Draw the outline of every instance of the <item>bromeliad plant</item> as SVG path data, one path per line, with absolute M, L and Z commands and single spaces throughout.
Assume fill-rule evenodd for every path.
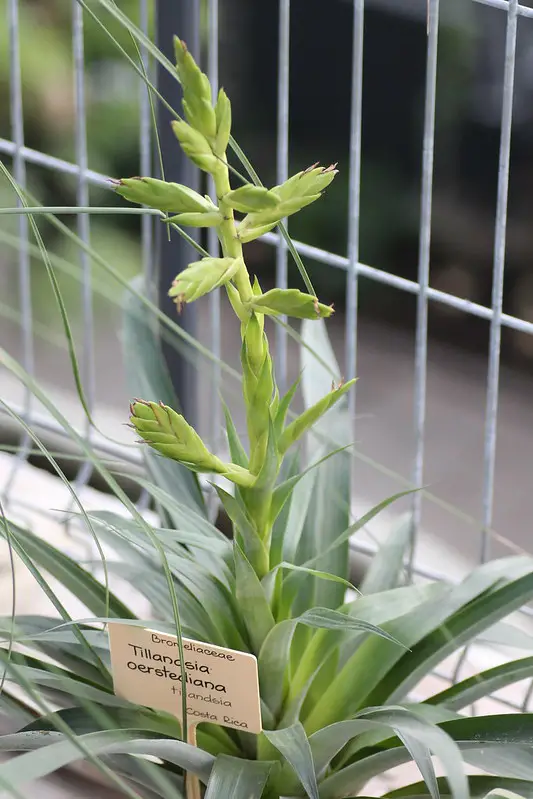
M 533 658 L 527 657 L 479 674 L 415 704 L 411 693 L 436 666 L 533 597 L 533 560 L 517 556 L 483 565 L 456 587 L 441 583 L 403 584 L 403 557 L 410 540 L 410 523 L 403 523 L 376 556 L 356 598 L 348 600 L 348 540 L 395 497 L 350 524 L 346 394 L 353 381 L 317 397 L 315 376 L 302 375 L 305 410 L 297 417 L 289 413 L 298 382 L 280 397 L 264 328 L 265 315 L 303 318 L 304 339 L 314 335 L 325 361 L 333 363 L 321 323 L 333 310 L 313 296 L 293 289 L 263 291 L 247 271 L 243 246 L 317 198 L 335 177 L 335 169 L 314 166 L 272 189 L 248 185 L 231 189 L 226 152 L 230 134 L 231 104 L 222 89 L 213 107 L 209 84 L 183 44 L 176 40 L 177 72 L 183 88 L 186 121 L 174 122 L 176 137 L 191 160 L 214 179 L 216 202 L 182 186 L 142 177 L 120 181 L 116 190 L 126 198 L 170 214 L 166 223 L 216 228 L 222 249 L 221 258 L 205 257 L 179 273 L 170 291 L 179 307 L 223 286 L 241 323 L 241 366 L 248 435 L 247 449 L 226 412 L 229 462 L 210 452 L 194 429 L 173 408 L 172 390 L 165 381 L 149 326 L 137 308 L 127 316 L 128 358 L 142 350 L 146 358 L 132 362 L 135 378 L 153 397 L 131 403 L 131 424 L 156 453 L 145 452 L 154 480 L 139 480 L 159 508 L 163 527 L 152 528 L 118 486 L 111 474 L 41 392 L 36 395 L 66 428 L 128 510 L 130 519 L 110 512 L 88 513 L 80 506 L 82 519 L 96 538 L 115 553 L 106 568 L 135 587 L 150 603 L 156 620 L 141 623 L 172 633 L 171 612 L 178 610 L 181 631 L 189 637 L 253 653 L 258 657 L 263 728 L 260 735 L 203 724 L 198 730 L 198 748 L 184 743 L 175 717 L 134 705 L 113 695 L 106 635 L 96 623 L 115 618 L 141 624 L 132 610 L 82 565 L 28 530 L 1 517 L 0 530 L 46 592 L 65 624 L 45 615 L 5 618 L 0 624 L 10 647 L 1 650 L 6 669 L 0 708 L 21 718 L 18 733 L 0 737 L 0 751 L 34 750 L 0 766 L 0 784 L 13 790 L 82 757 L 95 761 L 128 796 L 184 797 L 183 771 L 195 772 L 207 786 L 205 799 L 341 798 L 359 796 L 369 781 L 395 766 L 414 760 L 425 782 L 407 786 L 389 796 L 476 797 L 504 789 L 533 796 L 533 718 L 530 714 L 462 717 L 459 711 L 493 691 L 533 675 Z M 226 477 L 234 491 L 215 487 L 234 528 L 229 541 L 209 520 L 197 478 L 197 472 Z M 74 623 L 42 568 L 86 606 L 92 618 Z M 304 468 L 292 451 L 307 433 L 309 456 Z M 466 778 L 463 761 L 489 772 Z M 432 755 L 439 758 L 447 779 L 436 779 Z M 4 361 L 17 375 L 23 375 L 5 356 Z

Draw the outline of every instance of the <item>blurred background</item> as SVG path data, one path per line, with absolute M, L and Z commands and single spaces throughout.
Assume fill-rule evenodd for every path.
M 507 14 L 504 9 L 465 0 L 442 2 L 439 41 L 430 287 L 485 306 L 491 306 L 493 251 Z M 369 0 L 365 3 L 360 262 L 417 282 L 427 29 L 426 4 L 423 0 Z M 454 568 L 466 568 L 479 555 L 482 508 L 489 322 L 439 303 L 430 303 L 425 481 L 440 502 L 425 502 L 423 523 L 433 547 L 439 546 Z M 337 162 L 340 173 L 325 198 L 289 221 L 290 234 L 296 239 L 345 257 L 347 251 L 353 2 L 346 0 L 292 0 L 290 34 L 290 173 L 319 162 Z M 413 392 L 416 295 L 361 277 L 359 287 L 357 445 L 356 494 L 362 506 L 378 501 L 411 477 L 414 451 Z M 275 183 L 279 4 L 255 0 L 219 0 L 220 81 L 233 102 L 235 136 L 265 183 Z M 63 0 L 19 0 L 24 136 L 25 146 L 74 163 L 76 119 L 72 46 L 72 4 Z M 84 14 L 84 32 L 88 167 L 106 177 L 139 175 L 141 89 L 138 77 L 94 20 Z M 493 527 L 519 548 L 528 548 L 533 442 L 531 388 L 533 337 L 504 327 Z M 533 225 L 533 19 L 521 16 L 518 30 L 503 312 L 533 323 Z M 127 390 L 120 362 L 120 287 L 92 262 L 96 402 L 104 429 L 127 437 L 118 426 L 126 417 Z M 39 252 L 31 251 L 31 296 L 36 376 L 76 414 L 76 398 L 56 307 Z M 22 349 L 19 279 L 19 220 L 12 215 L 0 217 L 0 338 L 9 351 L 20 357 Z M 138 217 L 94 216 L 90 220 L 90 244 L 128 280 L 143 267 Z M 41 220 L 39 225 L 54 262 L 80 348 L 85 346 L 78 247 Z M 342 364 L 345 328 L 346 272 L 305 258 L 306 265 L 321 301 L 334 303 L 337 313 L 329 329 Z M 76 177 L 28 162 L 27 186 L 42 205 L 76 205 Z M 11 167 L 6 141 L 12 139 L 8 26 L 1 23 L 0 38 L 0 156 Z M 249 266 L 266 286 L 275 280 L 275 250 L 265 243 L 248 246 Z M 237 341 L 222 304 L 222 357 L 231 364 L 238 360 Z M 104 186 L 90 185 L 90 203 L 100 206 L 117 204 L 114 194 Z M 136 57 L 130 36 L 108 15 L 105 23 L 127 53 Z M 209 376 L 203 371 L 199 397 L 202 425 L 209 416 Z M 117 5 L 139 24 L 139 0 L 120 0 Z M 15 197 L 5 181 L 0 181 L 0 205 L 13 206 Z M 6 376 L 1 391 L 10 400 L 23 401 Z M 207 328 L 211 308 L 200 303 L 200 337 Z M 202 14 L 202 52 L 207 52 L 208 18 Z M 297 269 L 289 264 L 289 283 L 300 286 Z M 0 0 L 0 20 L 7 20 L 8 0 Z M 290 350 L 290 372 L 298 371 L 296 351 Z M 494 540 L 494 555 L 510 546 Z M 149 27 L 153 24 L 154 3 L 148 3 Z M 74 229 L 74 216 L 63 220 Z

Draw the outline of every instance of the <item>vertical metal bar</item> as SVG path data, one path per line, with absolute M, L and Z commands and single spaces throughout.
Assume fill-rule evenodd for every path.
M 435 126 L 437 64 L 439 17 L 439 0 L 428 0 L 427 40 L 427 55 L 423 144 L 421 200 L 421 210 L 418 275 L 419 291 L 417 299 L 414 401 L 414 426 L 415 454 L 413 470 L 413 484 L 419 488 L 423 478 L 426 405 L 427 363 L 428 351 L 428 301 L 427 292 L 429 284 L 432 205 Z M 408 570 L 411 577 L 413 568 L 416 537 L 420 524 L 422 508 L 422 493 L 416 492 L 413 499 L 413 533 Z
M 480 558 L 483 563 L 489 556 L 490 543 L 488 530 L 492 524 L 494 493 L 497 423 L 500 367 L 501 332 L 506 240 L 511 141 L 518 13 L 518 0 L 509 0 L 507 22 L 502 107 L 497 197 L 494 244 L 492 300 L 492 316 L 490 328 L 489 361 L 487 384 L 486 415 L 485 427 L 482 512 L 482 525 Z
M 75 156 L 79 171 L 77 191 L 77 205 L 86 206 L 90 205 L 89 186 L 86 176 L 88 167 L 87 146 L 87 122 L 85 96 L 84 41 L 83 7 L 76 0 L 72 0 L 72 39 L 74 66 L 75 130 Z M 92 299 L 92 274 L 90 258 L 86 250 L 80 250 L 80 262 L 82 282 L 82 313 L 83 347 L 81 357 L 81 376 L 89 410 L 93 415 L 95 398 L 94 326 Z M 90 243 L 90 220 L 88 214 L 79 214 L 77 220 L 78 235 L 85 244 Z M 90 462 L 84 462 L 75 481 L 82 486 L 90 476 L 92 469 Z M 86 418 L 85 423 L 86 436 L 90 436 L 91 426 L 90 421 Z
M 360 236 L 360 198 L 361 176 L 363 65 L 364 35 L 364 0 L 353 0 L 352 70 L 351 83 L 350 156 L 349 176 L 348 239 L 348 264 L 346 282 L 346 304 L 345 337 L 346 343 L 345 366 L 345 376 L 348 381 L 356 376 L 357 362 L 358 289 L 358 271 Z M 350 417 L 354 425 L 355 418 L 356 394 L 353 388 L 349 394 L 349 403 Z
M 173 0 L 159 0 L 156 6 L 156 45 L 167 57 L 174 61 L 173 35 L 179 35 L 187 44 L 194 57 L 198 59 L 200 48 L 200 0 L 182 0 L 178 3 Z M 176 307 L 168 297 L 168 291 L 174 277 L 196 258 L 195 250 L 175 232 L 169 240 L 166 225 L 156 224 L 156 249 L 158 269 L 158 305 L 167 315 L 175 317 Z M 173 118 L 163 104 L 158 105 L 158 128 L 165 171 L 165 179 L 181 183 L 196 189 L 199 187 L 199 173 L 182 152 L 173 134 L 170 123 Z M 196 375 L 194 365 L 170 344 L 163 340 L 162 349 L 177 396 L 183 413 L 192 424 L 196 426 Z M 178 81 L 158 64 L 157 71 L 157 88 L 177 112 L 181 111 L 181 91 Z M 179 319 L 180 326 L 191 335 L 195 335 L 195 305 L 185 307 Z
M 289 158 L 289 95 L 290 73 L 290 22 L 291 4 L 290 0 L 279 0 L 279 35 L 278 58 L 277 139 L 277 183 L 280 184 L 288 178 Z M 287 330 L 279 323 L 275 331 L 277 380 L 281 393 L 287 388 Z M 276 285 L 281 288 L 287 288 L 288 282 L 288 254 L 286 240 L 280 235 L 276 248 Z M 288 318 L 284 316 L 279 320 L 286 324 Z
M 141 80 L 140 85 L 139 110 L 139 130 L 140 176 L 151 176 L 152 162 L 152 150 L 151 127 L 152 119 L 149 87 Z M 141 236 L 142 266 L 144 282 L 144 291 L 149 298 L 153 300 L 154 285 L 153 220 L 151 216 L 147 214 L 141 217 Z M 150 34 L 149 25 L 148 0 L 139 0 L 139 18 L 140 28 L 146 35 Z M 146 48 L 140 45 L 140 51 L 144 72 L 147 77 L 151 79 L 152 61 Z M 143 489 L 136 505 L 141 513 L 150 507 L 151 498 L 147 490 Z
M 219 395 L 221 388 L 221 299 L 220 288 L 209 294 L 210 324 L 210 347 L 217 360 L 212 361 L 212 380 L 213 396 Z M 208 76 L 211 83 L 214 102 L 218 91 L 219 77 L 219 7 L 218 0 L 208 0 Z M 220 446 L 222 422 L 220 402 L 215 401 L 210 420 L 211 428 L 210 433 L 212 445 L 215 452 L 220 451 Z M 219 257 L 219 242 L 216 229 L 208 228 L 208 250 L 213 257 Z M 217 203 L 213 179 L 209 178 L 209 188 L 213 201 Z
M 140 85 L 139 115 L 140 135 L 140 176 L 150 176 L 152 167 L 151 138 L 151 120 L 150 90 L 141 80 Z M 153 280 L 153 218 L 147 214 L 141 217 L 142 262 L 146 294 L 152 298 Z M 148 35 L 149 20 L 147 0 L 139 0 L 139 18 L 141 31 Z M 151 62 L 147 49 L 140 45 L 141 57 L 145 74 L 150 78 Z
M 353 0 L 352 59 L 351 91 L 350 135 L 349 191 L 348 202 L 348 260 L 346 281 L 345 358 L 345 380 L 349 380 L 356 376 L 357 362 L 358 292 L 358 272 L 360 237 L 360 199 L 361 177 L 362 120 L 364 29 L 365 0 Z M 355 438 L 355 428 L 356 392 L 353 387 L 348 396 L 350 425 Z M 354 482 L 355 459 L 350 458 L 350 488 Z
M 19 187 L 26 188 L 26 166 L 22 153 L 24 145 L 24 131 L 20 43 L 19 8 L 18 0 L 9 0 L 8 11 L 8 32 L 9 46 L 11 126 L 13 141 L 15 146 L 13 158 L 13 175 Z M 18 258 L 18 279 L 19 297 L 22 322 L 21 326 L 22 364 L 29 374 L 34 375 L 34 354 L 31 285 L 31 268 L 28 241 L 28 217 L 22 214 L 18 218 L 19 251 Z M 24 413 L 27 421 L 32 402 L 32 392 L 27 387 L 24 391 Z M 27 457 L 27 448 L 31 440 L 25 435 L 21 444 L 20 459 Z

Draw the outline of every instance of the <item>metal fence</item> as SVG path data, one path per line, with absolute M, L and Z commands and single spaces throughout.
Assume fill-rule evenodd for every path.
M 437 60 L 440 0 L 427 0 L 427 47 L 420 203 L 418 281 L 412 281 L 360 261 L 360 192 L 362 151 L 361 147 L 365 0 L 353 0 L 353 41 L 351 83 L 351 121 L 348 238 L 345 257 L 296 241 L 295 245 L 300 254 L 346 274 L 345 378 L 357 375 L 358 325 L 358 281 L 362 277 L 416 296 L 416 333 L 413 407 L 414 453 L 410 482 L 418 486 L 424 483 L 424 457 L 426 437 L 426 394 L 428 367 L 428 305 L 435 302 L 490 322 L 485 408 L 478 408 L 485 416 L 482 513 L 479 523 L 480 536 L 479 561 L 490 558 L 490 532 L 493 522 L 500 360 L 502 327 L 532 335 L 533 323 L 503 312 L 503 299 L 514 83 L 518 26 L 533 17 L 533 9 L 519 4 L 517 0 L 468 0 L 491 7 L 493 13 L 507 16 L 506 33 L 496 216 L 494 222 L 492 305 L 487 307 L 430 287 L 430 258 L 437 79 Z M 24 136 L 19 17 L 19 0 L 8 0 L 11 139 L 0 139 L 0 153 L 12 159 L 12 171 L 17 182 L 25 187 L 27 163 L 76 177 L 78 204 L 83 207 L 90 205 L 89 187 L 107 185 L 108 178 L 88 168 L 86 104 L 84 74 L 84 27 L 86 13 L 79 2 L 72 0 L 72 41 L 76 122 L 74 163 L 26 147 Z M 279 0 L 278 99 L 277 136 L 277 178 L 280 183 L 289 175 L 289 81 L 291 61 L 291 0 Z M 169 244 L 164 236 L 156 237 L 150 216 L 142 219 L 142 249 L 145 274 L 152 280 L 155 266 L 158 270 L 159 303 L 166 310 L 166 292 L 176 261 L 187 262 L 186 246 L 177 238 Z M 30 270 L 30 232 L 27 216 L 18 216 L 18 270 L 21 325 L 22 365 L 31 375 L 35 371 Z M 200 4 L 194 0 L 158 0 L 156 34 L 161 48 L 169 54 L 169 31 L 178 31 L 197 54 L 199 48 Z M 83 332 L 82 378 L 91 411 L 95 402 L 94 333 L 90 256 L 80 252 Z M 140 80 L 140 174 L 154 174 L 154 165 L 149 96 Z M 215 88 L 218 83 L 218 0 L 208 0 L 208 55 L 205 66 Z M 186 415 L 195 418 L 194 374 L 169 350 L 172 373 L 177 376 Z M 264 236 L 264 241 L 276 248 L 276 280 L 280 287 L 288 285 L 288 251 L 284 239 L 274 232 Z M 287 382 L 287 330 L 276 328 L 276 358 L 280 384 Z M 220 356 L 220 297 L 212 294 L 210 343 L 215 356 Z M 161 68 L 156 75 L 159 88 L 172 104 L 178 105 L 177 86 Z M 167 177 L 191 184 L 195 179 L 184 161 L 175 158 Z M 90 215 L 78 215 L 78 232 L 83 242 L 90 243 Z M 167 137 L 166 111 L 158 115 L 162 148 L 176 147 Z M 141 28 L 148 34 L 149 0 L 139 0 Z M 420 522 L 424 494 L 415 493 L 413 503 L 416 529 Z M 28 390 L 22 408 L 26 418 L 32 421 L 33 398 Z M 222 421 L 216 409 L 211 418 L 213 435 L 217 435 Z M 76 475 L 80 484 L 91 477 L 88 463 Z M 221 383 L 220 367 L 214 362 L 212 377 L 215 387 Z M 155 67 L 143 50 L 144 67 L 153 76 Z M 17 464 L 23 462 L 27 442 L 24 438 Z M 194 331 L 194 317 L 190 312 L 184 322 Z M 356 413 L 356 394 L 351 395 L 351 412 Z M 52 423 L 39 418 L 37 422 L 53 427 Z M 211 238 L 208 245 L 214 250 L 217 242 Z

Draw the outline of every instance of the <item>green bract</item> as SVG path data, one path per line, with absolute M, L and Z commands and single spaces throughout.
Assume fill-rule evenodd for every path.
M 181 462 L 193 471 L 219 473 L 244 486 L 250 485 L 255 481 L 250 472 L 234 464 L 225 464 L 207 450 L 200 437 L 181 415 L 162 403 L 149 402 L 136 400 L 130 406 L 130 421 L 140 436 L 156 450 L 167 457 Z
M 275 316 L 283 314 L 301 319 L 316 319 L 320 317 L 329 317 L 333 312 L 333 307 L 319 303 L 317 299 L 296 289 L 273 289 L 265 293 L 255 296 L 248 302 L 248 307 L 252 310 L 269 315 Z
M 162 211 L 178 212 L 211 213 L 217 210 L 212 201 L 208 198 L 203 197 L 193 190 L 180 184 L 171 183 L 148 177 L 137 177 L 128 179 L 121 179 L 115 191 L 127 200 L 136 203 L 147 205 L 153 208 L 157 208 Z
M 215 258 L 207 257 L 199 261 L 191 264 L 176 277 L 168 295 L 176 299 L 177 304 L 194 301 L 209 292 L 227 283 L 242 265 L 242 259 L 234 258 Z
M 0 709 L 19 719 L 16 733 L 0 736 L 0 752 L 23 752 L 0 766 L 0 786 L 24 797 L 26 784 L 84 757 L 97 764 L 127 797 L 185 798 L 184 772 L 195 774 L 206 787 L 204 799 L 340 799 L 364 795 L 369 781 L 404 763 L 415 762 L 423 780 L 384 795 L 425 799 L 533 796 L 533 714 L 460 715 L 466 707 L 493 692 L 533 676 L 533 657 L 524 657 L 480 673 L 439 692 L 425 682 L 426 701 L 416 702 L 413 693 L 441 663 L 488 633 L 504 639 L 518 632 L 500 621 L 533 599 L 533 559 L 524 556 L 497 560 L 474 569 L 458 586 L 428 581 L 407 584 L 404 567 L 412 539 L 413 519 L 402 517 L 373 558 L 360 590 L 349 595 L 349 540 L 406 491 L 389 498 L 354 521 L 350 509 L 351 428 L 347 395 L 354 381 L 343 384 L 324 325 L 332 310 L 310 293 L 276 288 L 266 292 L 248 274 L 243 245 L 320 196 L 337 172 L 314 166 L 272 189 L 248 185 L 231 188 L 226 155 L 231 125 L 231 104 L 222 89 L 213 109 L 211 87 L 182 42 L 176 40 L 177 75 L 182 85 L 186 120 L 173 123 L 177 138 L 192 162 L 213 176 L 218 206 L 184 187 L 147 178 L 122 180 L 116 191 L 132 201 L 175 213 L 182 224 L 213 224 L 223 251 L 189 265 L 177 277 L 169 293 L 178 303 L 191 302 L 223 285 L 240 323 L 242 385 L 248 434 L 246 443 L 225 407 L 228 460 L 219 459 L 180 413 L 145 298 L 132 286 L 124 317 L 125 361 L 133 391 L 147 398 L 132 402 L 130 422 L 146 446 L 143 450 L 148 473 L 130 475 L 158 514 L 159 526 L 149 524 L 103 461 L 8 354 L 0 349 L 1 363 L 26 385 L 71 438 L 128 513 L 88 512 L 80 502 L 74 512 L 108 553 L 103 577 L 29 529 L 0 515 L 0 533 L 34 577 L 60 617 L 18 615 L 0 619 L 4 645 L 0 652 L 5 671 Z M 101 626 L 112 618 L 255 654 L 258 661 L 263 731 L 258 737 L 241 728 L 223 728 L 201 719 L 196 746 L 188 745 L 174 716 L 131 704 L 114 695 L 106 635 Z M 282 394 L 277 385 L 265 327 L 265 315 L 302 318 L 301 378 Z M 109 574 L 136 590 L 150 605 L 150 619 L 139 620 L 128 602 L 109 589 Z M 200 471 L 229 481 L 214 486 L 220 507 L 206 502 L 196 474 Z M 72 595 L 85 609 L 84 622 L 73 622 L 64 604 L 64 594 Z M 213 522 L 223 507 L 233 535 L 226 537 Z M 296 415 L 291 406 L 300 388 L 303 409 Z M 437 779 L 433 759 L 438 760 L 446 777 Z M 487 774 L 466 775 L 465 763 Z M 531 649 L 530 637 L 522 632 L 518 642 Z M 105 1 L 109 11 L 121 17 L 117 4 Z M 248 215 L 238 224 L 234 210 Z M 40 439 L 20 420 L 29 437 Z M 166 325 L 181 333 L 173 319 Z

